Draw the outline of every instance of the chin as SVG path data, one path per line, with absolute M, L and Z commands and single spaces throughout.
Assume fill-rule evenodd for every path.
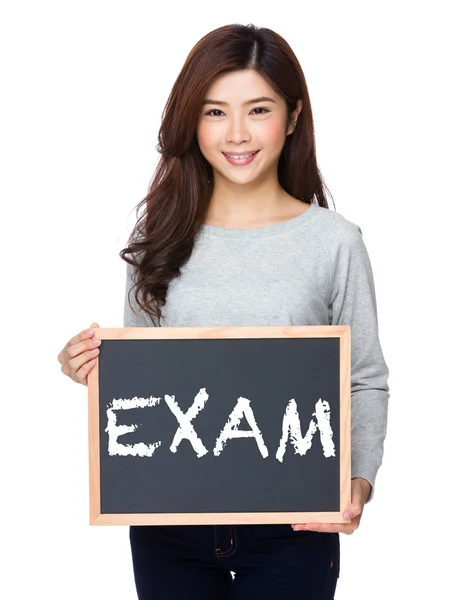
M 221 177 L 226 180 L 226 181 L 236 185 L 248 185 L 253 184 L 260 180 L 260 176 L 244 177 L 235 177 L 229 176 L 222 174 Z
M 225 171 L 214 167 L 214 171 L 223 179 L 233 184 L 242 185 L 253 184 L 264 179 L 264 173 L 256 172 L 248 173 L 240 173 Z M 241 167 L 236 167 L 237 169 Z M 268 172 L 266 175 L 268 176 Z

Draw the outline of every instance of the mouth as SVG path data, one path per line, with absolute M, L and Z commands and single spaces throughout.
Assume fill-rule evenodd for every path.
M 244 165 L 250 163 L 254 158 L 258 154 L 259 150 L 258 151 L 245 153 L 236 153 L 232 154 L 223 152 L 223 154 L 228 161 L 229 162 L 234 165 Z

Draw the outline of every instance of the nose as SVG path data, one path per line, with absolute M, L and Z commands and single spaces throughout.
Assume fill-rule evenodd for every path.
M 245 142 L 249 142 L 251 138 L 244 118 L 240 117 L 233 117 L 227 121 L 228 125 L 226 133 L 226 142 L 228 143 L 241 144 Z

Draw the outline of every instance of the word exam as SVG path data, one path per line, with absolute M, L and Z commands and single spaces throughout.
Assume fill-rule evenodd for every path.
M 303 455 L 311 448 L 314 434 L 319 431 L 323 454 L 326 458 L 335 456 L 335 446 L 333 440 L 333 433 L 330 423 L 330 407 L 327 401 L 320 399 L 316 402 L 313 417 L 310 421 L 306 434 L 302 437 L 300 418 L 295 400 L 291 399 L 288 403 L 283 417 L 280 442 L 276 454 L 276 460 L 283 462 L 289 437 L 296 454 Z M 135 424 L 127 425 L 117 425 L 117 411 L 153 407 L 159 404 L 161 399 L 152 396 L 148 398 L 136 397 L 129 399 L 114 399 L 109 405 L 107 412 L 108 451 L 109 455 L 151 457 L 161 445 L 161 440 L 148 445 L 141 442 L 130 445 L 121 443 L 118 438 L 133 432 L 139 427 Z M 261 430 L 258 426 L 249 399 L 240 396 L 228 419 L 217 438 L 213 451 L 214 456 L 220 456 L 229 440 L 240 438 L 253 438 L 263 459 L 269 455 Z M 184 439 L 189 441 L 198 458 L 203 457 L 208 451 L 194 429 L 192 422 L 204 408 L 209 398 L 205 388 L 201 388 L 195 397 L 193 403 L 185 414 L 180 408 L 173 395 L 165 395 L 163 399 L 178 421 L 178 426 L 169 449 L 172 453 L 176 453 L 179 445 Z M 244 417 L 251 429 L 247 430 L 239 429 L 240 422 Z

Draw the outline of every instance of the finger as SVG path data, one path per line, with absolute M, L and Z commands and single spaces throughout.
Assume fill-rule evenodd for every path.
M 82 367 L 76 371 L 75 376 L 77 382 L 87 386 L 88 383 L 87 379 L 89 373 L 94 367 L 96 363 L 96 359 L 91 359 L 91 360 L 82 365 Z
M 101 344 L 101 339 L 94 337 L 73 345 L 68 348 L 64 358 L 64 367 L 66 363 L 70 370 L 74 372 L 80 368 L 84 363 L 91 359 L 96 357 L 99 353 L 98 349 Z
M 361 505 L 352 504 L 348 505 L 343 514 L 344 519 L 351 520 L 355 518 L 360 515 L 361 515 L 362 511 L 362 505 Z
M 98 327 L 97 323 L 93 323 L 90 328 L 86 329 L 82 331 L 71 339 L 67 344 L 67 347 L 71 346 L 91 338 L 93 337 L 95 332 L 93 328 L 98 328 Z
M 292 526 L 294 531 L 311 531 L 323 533 L 343 533 L 349 535 L 353 533 L 358 527 L 359 523 L 353 522 L 348 523 L 319 523 L 297 524 Z
M 361 515 L 359 515 L 348 523 L 321 523 L 313 522 L 309 523 L 299 524 L 292 525 L 292 528 L 301 530 L 302 529 L 314 531 L 323 531 L 323 532 L 336 530 L 340 531 L 344 530 L 348 532 L 357 529 L 359 526 L 361 518 Z
M 61 364 L 61 370 L 73 380 L 86 385 L 87 369 L 79 370 L 88 362 L 96 358 L 99 353 L 98 347 L 101 343 L 101 340 L 95 336 L 95 329 L 91 328 L 82 332 L 72 339 L 77 342 L 70 345 L 70 339 L 67 349 L 63 350 L 60 358 Z M 94 366 L 93 362 L 90 366 Z M 92 324 L 97 325 L 97 323 Z
M 358 482 L 352 481 L 351 492 L 351 501 L 346 508 L 342 516 L 346 519 L 352 519 L 356 517 L 362 513 L 364 504 L 363 490 L 362 489 Z
M 321 524 L 313 523 L 311 524 L 303 524 L 299 526 L 293 527 L 294 531 L 311 531 L 328 533 L 339 532 L 343 532 L 345 526 L 341 524 Z
M 94 347 L 92 340 L 88 343 L 92 346 L 85 351 L 79 353 L 73 358 L 69 359 L 68 363 L 69 371 L 70 376 L 76 381 L 81 379 L 82 381 L 86 379 L 86 375 L 85 371 L 81 371 L 80 376 L 79 374 L 80 370 L 89 362 L 96 359 L 100 351 L 98 347 Z M 69 349 L 69 353 L 73 349 L 78 347 L 78 343 L 77 346 L 72 347 Z M 100 343 L 100 339 L 96 341 Z
M 65 363 L 67 353 L 69 348 L 83 341 L 90 339 L 94 336 L 94 330 L 92 327 L 82 331 L 70 339 L 65 345 L 58 355 L 58 359 L 61 364 Z M 97 325 L 96 323 L 92 325 Z

